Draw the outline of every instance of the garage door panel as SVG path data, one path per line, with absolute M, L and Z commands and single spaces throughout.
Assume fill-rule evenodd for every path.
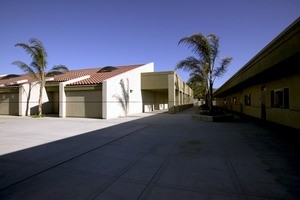
M 102 116 L 102 101 L 101 103 L 102 95 L 101 97 L 102 92 L 98 90 L 96 91 L 67 91 L 66 94 L 66 115 L 70 117 L 80 117 L 97 118 L 101 118 Z
M 19 115 L 19 94 L 17 93 L 4 93 L 0 95 L 0 114 L 3 115 Z

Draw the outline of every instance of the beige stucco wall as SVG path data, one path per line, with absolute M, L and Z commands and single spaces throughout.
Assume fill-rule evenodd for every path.
M 128 114 L 142 113 L 143 109 L 142 95 L 141 84 L 141 73 L 148 72 L 154 72 L 154 63 L 150 63 L 134 69 L 116 76 L 111 78 L 104 81 L 102 85 L 102 94 L 103 98 L 102 111 L 102 117 L 106 119 L 112 118 L 116 118 L 125 115 L 125 112 L 122 107 L 117 97 L 123 98 L 122 91 L 120 84 L 120 81 L 123 80 L 125 84 L 125 89 L 129 83 L 129 105 Z
M 0 114 L 25 116 L 26 115 L 26 111 L 28 111 L 28 115 L 31 115 L 38 114 L 38 104 L 39 96 L 40 84 L 38 83 L 24 83 L 26 84 L 21 84 L 18 89 L 14 89 L 14 93 L 9 90 L 4 90 L 5 93 L 1 92 L 0 93 L 0 102 L 2 102 L 0 106 Z M 48 112 L 51 108 L 49 106 L 51 99 L 48 98 L 48 95 L 44 87 L 43 90 L 42 99 L 43 107 L 43 111 L 47 111 L 44 113 L 50 113 Z M 4 96 L 1 94 L 5 94 Z
M 26 115 L 26 111 L 28 108 L 28 115 L 31 115 L 38 114 L 38 107 L 40 84 L 38 83 L 30 83 L 32 84 L 27 83 L 19 86 L 19 114 L 20 116 L 24 116 Z M 49 102 L 49 99 L 47 94 L 45 88 L 43 88 L 42 93 L 42 103 L 45 103 Z M 30 97 L 29 100 L 28 102 L 28 97 Z

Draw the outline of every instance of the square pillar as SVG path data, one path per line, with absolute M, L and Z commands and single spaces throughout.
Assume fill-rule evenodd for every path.
M 67 117 L 66 116 L 66 100 L 65 87 L 66 83 L 62 82 L 64 83 L 59 83 L 59 116 L 63 118 Z
M 107 119 L 108 115 L 107 114 L 107 106 L 108 108 L 107 99 L 107 81 L 103 81 L 102 86 L 102 117 L 103 119 Z
M 175 107 L 176 99 L 175 101 L 176 96 L 175 91 L 175 85 L 174 74 L 170 74 L 169 76 L 168 74 L 168 103 L 169 113 L 175 113 Z
M 25 116 L 26 114 L 26 107 L 27 103 L 30 103 L 28 102 L 27 101 L 27 95 L 26 95 L 29 90 L 29 84 L 23 84 L 19 86 L 19 116 Z

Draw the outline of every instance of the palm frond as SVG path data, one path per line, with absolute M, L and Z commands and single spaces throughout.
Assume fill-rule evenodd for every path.
M 26 53 L 27 53 L 31 56 L 29 57 L 34 57 L 35 53 L 33 50 L 28 44 L 24 43 L 17 43 L 15 46 L 17 47 L 18 46 L 24 49 Z
M 46 57 L 48 56 L 43 44 L 41 41 L 35 38 L 32 38 L 29 40 L 31 44 L 33 44 L 32 48 L 38 49 L 42 51 L 40 52 Z
M 32 61 L 30 65 L 36 72 L 37 76 L 39 76 L 41 81 L 42 80 L 43 80 L 45 76 L 45 67 L 42 66 L 41 63 L 40 63 L 36 61 Z
M 206 35 L 208 36 L 206 37 L 210 45 L 211 53 L 211 59 L 214 63 L 215 58 L 218 56 L 219 52 L 219 39 L 216 35 L 212 34 L 208 34 L 210 35 Z
M 195 98 L 205 98 L 206 95 L 208 90 L 207 83 L 204 78 L 204 77 L 198 75 L 200 74 L 191 74 L 189 80 L 187 82 L 188 85 L 193 89 Z
M 23 62 L 19 61 L 14 61 L 12 64 L 17 66 L 26 73 L 30 74 L 34 76 L 38 79 L 39 79 L 39 78 L 36 73 L 33 69 Z
M 221 59 L 220 65 L 221 66 L 215 69 L 213 74 L 214 78 L 221 77 L 227 70 L 228 65 L 229 65 L 232 60 L 232 58 L 231 57 L 228 57 Z
M 35 53 L 34 58 L 33 56 L 33 61 L 37 63 L 39 63 L 40 68 L 43 70 L 45 70 L 47 65 L 46 55 L 44 54 L 43 50 L 36 46 L 33 46 L 31 47 Z
M 216 35 L 212 34 L 205 36 L 200 33 L 194 35 L 180 39 L 178 44 L 185 44 L 188 48 L 192 50 L 193 53 L 197 54 L 198 60 L 194 57 L 190 57 L 186 59 L 181 61 L 177 64 L 176 69 L 183 69 L 191 72 L 190 76 L 191 78 L 189 81 L 196 83 L 201 80 L 201 91 L 205 91 L 205 96 L 207 99 L 210 110 L 212 110 L 213 105 L 212 101 L 213 97 L 213 86 L 215 78 L 221 76 L 225 73 L 228 66 L 232 59 L 229 57 L 221 60 L 221 66 L 215 69 L 215 62 L 218 57 L 219 53 L 219 39 Z M 192 60 L 189 58 L 194 58 Z M 197 61 L 193 61 L 196 59 Z
M 69 71 L 69 69 L 64 65 L 57 65 L 53 66 L 51 70 L 46 73 L 46 76 L 51 76 L 61 74 Z
M 200 74 L 190 74 L 190 78 L 189 78 L 188 82 L 199 83 L 203 82 L 204 77 Z
M 192 49 L 192 52 L 196 54 L 200 57 L 200 60 L 205 60 L 206 62 L 209 61 L 210 51 L 210 46 L 208 41 L 206 37 L 200 33 L 196 34 L 195 34 L 188 37 L 185 37 L 180 40 L 178 44 L 184 44 L 188 46 L 188 48 Z
M 54 72 L 52 71 L 61 72 L 68 72 L 69 71 L 68 67 L 67 67 L 64 65 L 57 65 L 53 66 L 51 70 L 48 72 Z
M 175 70 L 180 69 L 187 71 L 193 71 L 198 68 L 201 68 L 201 62 L 196 58 L 192 56 L 191 56 L 181 61 L 176 65 Z

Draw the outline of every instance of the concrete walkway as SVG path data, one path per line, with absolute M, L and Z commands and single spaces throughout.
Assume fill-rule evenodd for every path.
M 194 121 L 191 116 L 194 110 L 190 109 L 181 113 L 173 115 L 165 113 L 137 115 L 113 120 L 63 119 L 50 118 L 38 119 L 11 117 L 0 117 L 0 142 L 4 140 L 16 143 L 14 148 L 0 156 L 0 199 L 74 199 L 147 199 L 160 200 L 188 199 L 243 200 L 300 199 L 300 174 L 299 170 L 300 152 L 292 147 L 288 138 L 298 137 L 287 132 L 280 135 L 249 122 L 239 120 L 234 122 L 218 123 Z M 27 146 L 18 149 L 18 144 L 23 145 L 23 137 L 27 142 Z M 52 135 L 55 139 L 51 140 Z

